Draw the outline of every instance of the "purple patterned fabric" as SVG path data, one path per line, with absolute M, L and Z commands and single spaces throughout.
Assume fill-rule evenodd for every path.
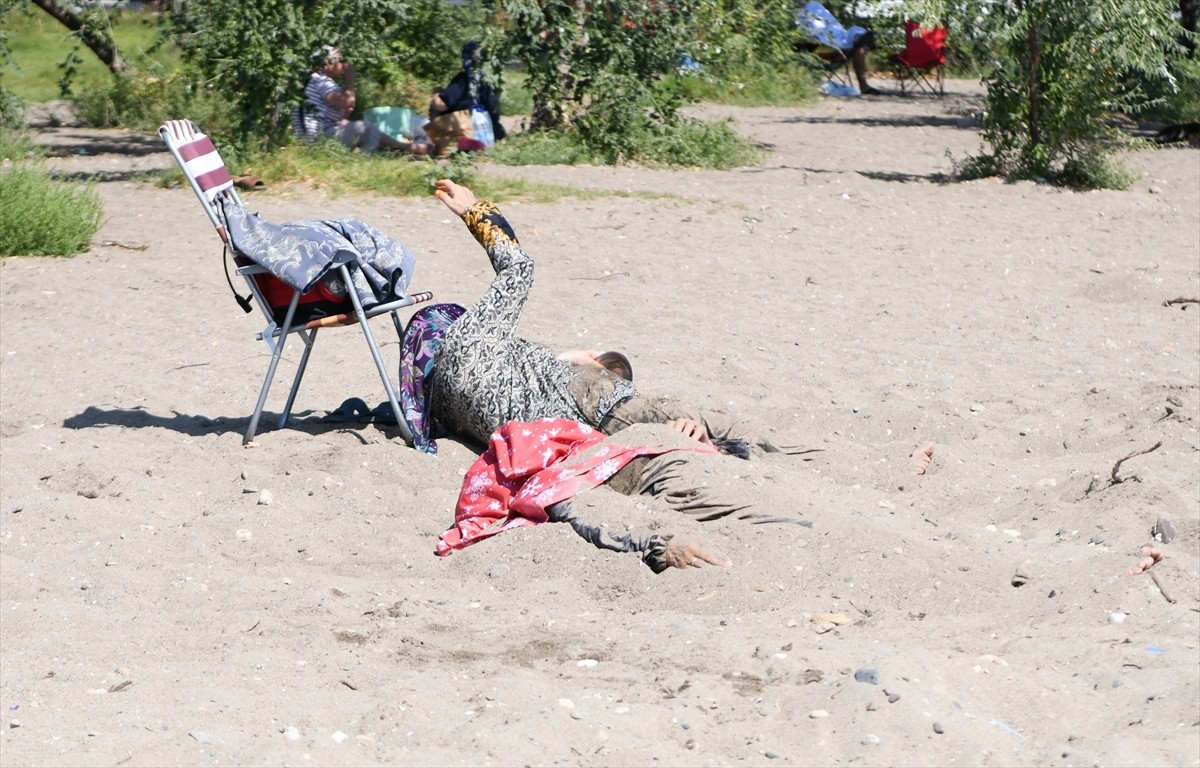
M 466 311 L 464 307 L 449 302 L 424 307 L 413 315 L 403 335 L 400 370 L 400 399 L 403 415 L 413 436 L 413 447 L 429 454 L 436 454 L 436 444 L 431 435 L 430 405 L 432 390 L 432 373 L 445 330 Z

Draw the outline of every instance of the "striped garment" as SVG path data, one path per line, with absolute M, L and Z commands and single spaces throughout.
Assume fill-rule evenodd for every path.
M 293 112 L 293 126 L 298 136 L 308 141 L 313 141 L 326 134 L 343 120 L 342 114 L 325 100 L 328 95 L 342 90 L 332 78 L 315 71 L 304 89 L 305 102 L 302 108 Z

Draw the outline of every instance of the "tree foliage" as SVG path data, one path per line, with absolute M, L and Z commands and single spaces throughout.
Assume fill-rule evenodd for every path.
M 1173 82 L 1168 58 L 1182 50 L 1177 43 L 1179 27 L 1170 15 L 1171 7 L 1163 0 L 1012 0 L 989 6 L 996 56 L 985 73 L 987 109 L 984 132 L 998 171 L 1011 175 L 1053 177 L 1073 168 L 1092 166 L 1107 151 L 1106 141 L 1114 136 L 1107 120 L 1114 112 L 1136 113 L 1152 103 L 1146 88 L 1147 81 Z
M 23 106 L 20 100 L 3 86 L 3 74 L 14 67 L 8 43 L 10 33 L 8 29 L 0 26 L 0 127 L 11 129 L 20 125 L 23 117 Z M 3 18 L 17 6 L 18 0 L 0 0 L 0 18 Z
M 53 0 L 32 0 L 33 3 L 65 26 L 78 41 L 85 45 L 116 75 L 120 75 L 125 67 L 112 36 L 105 12 L 99 4 L 82 5 L 64 3 Z M 66 91 L 78 59 L 77 53 L 73 52 L 65 66 L 63 91 Z
M 658 77 L 679 63 L 680 46 L 692 2 L 657 2 L 653 0 L 619 0 L 596 4 L 578 0 L 500 0 L 499 23 L 490 29 L 484 43 L 494 78 L 497 65 L 513 57 L 523 65 L 534 100 L 532 127 L 536 129 L 575 127 L 592 132 L 620 129 L 631 120 L 639 123 L 643 110 L 653 119 L 671 121 L 677 106 L 669 97 L 662 99 L 655 89 Z
M 791 22 L 790 2 L 775 0 L 757 4 L 743 0 L 612 0 L 600 4 L 578 0 L 498 0 L 496 19 L 483 40 L 494 83 L 501 63 L 515 59 L 526 73 L 526 86 L 533 93 L 532 129 L 567 132 L 598 157 L 610 163 L 662 154 L 662 148 L 700 134 L 733 143 L 739 140 L 728 128 L 703 131 L 678 112 L 684 101 L 677 83 L 663 77 L 690 59 L 715 72 L 755 59 L 769 61 L 787 46 Z
M 418 75 L 448 79 L 458 67 L 459 35 L 471 32 L 462 24 L 463 12 L 439 0 L 257 0 L 192 0 L 172 17 L 171 34 L 189 63 L 202 74 L 207 84 L 225 96 L 241 116 L 237 139 L 242 143 L 255 142 L 267 146 L 279 144 L 287 134 L 290 110 L 302 100 L 303 88 L 311 72 L 320 65 L 325 44 L 339 48 L 364 79 L 384 80 L 404 68 Z

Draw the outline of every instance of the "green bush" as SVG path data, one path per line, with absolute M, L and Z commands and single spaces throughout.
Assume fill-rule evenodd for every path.
M 1128 173 L 1116 172 L 1115 161 L 1105 159 L 1119 136 L 1108 120 L 1115 111 L 1135 113 L 1153 104 L 1144 84 L 1158 81 L 1164 89 L 1174 89 L 1168 65 L 1181 48 L 1175 40 L 1178 30 L 1165 0 L 1029 0 L 1015 5 L 996 4 L 988 24 L 995 40 L 997 57 L 991 62 L 984 80 L 987 87 L 984 139 L 991 147 L 989 164 L 998 172 L 1012 178 L 1039 178 L 1087 188 L 1127 183 Z
M 775 68 L 748 66 L 732 68 L 719 76 L 702 69 L 698 72 L 681 72 L 669 76 L 668 82 L 679 89 L 685 100 L 745 106 L 778 106 L 811 104 L 817 99 L 818 89 L 811 71 L 794 61 Z
M 72 256 L 85 250 L 101 223 L 102 203 L 92 184 L 80 185 L 54 181 L 40 163 L 17 163 L 7 170 L 0 171 L 0 256 L 34 255 L 39 256 Z
M 75 113 L 78 119 L 86 125 L 97 128 L 119 127 L 148 131 L 156 130 L 164 120 L 186 118 L 194 121 L 211 135 L 227 135 L 234 129 L 236 122 L 230 106 L 211 89 L 198 84 L 180 71 L 164 76 L 148 76 L 132 75 L 115 78 L 110 84 L 90 87 L 73 100 Z
M 18 163 L 41 157 L 44 153 L 42 149 L 32 141 L 26 130 L 8 129 L 0 131 L 0 162 L 7 161 L 11 163 Z
M 574 133 L 551 131 L 531 131 L 511 135 L 488 150 L 487 157 L 490 161 L 505 165 L 568 165 L 591 164 L 600 162 L 599 158 L 589 151 Z
M 760 158 L 760 150 L 737 133 L 733 119 L 713 122 L 680 117 L 670 124 L 635 123 L 625 131 L 619 144 L 588 143 L 577 130 L 537 131 L 512 135 L 488 151 L 487 158 L 493 162 L 509 165 L 592 164 L 610 164 L 622 162 L 633 162 L 649 166 L 669 166 L 720 169 L 750 165 Z
M 632 159 L 648 165 L 661 165 L 721 169 L 751 165 L 759 160 L 761 152 L 756 146 L 739 135 L 735 129 L 736 123 L 730 118 L 720 121 L 707 121 L 684 118 L 667 129 L 647 134 L 639 150 Z
M 1150 103 L 1140 115 L 1149 120 L 1172 124 L 1194 122 L 1200 122 L 1200 58 L 1191 59 L 1179 57 L 1172 61 L 1171 72 L 1177 82 L 1172 90 L 1164 80 L 1152 80 L 1144 84 Z

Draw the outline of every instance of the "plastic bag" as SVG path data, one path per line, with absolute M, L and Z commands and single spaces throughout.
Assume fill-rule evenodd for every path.
M 830 81 L 823 84 L 819 90 L 826 95 L 842 97 L 856 97 L 861 95 L 860 89 L 855 86 L 845 85 L 836 82 Z
M 471 121 L 473 137 L 483 143 L 485 147 L 489 147 L 493 146 L 495 142 L 493 125 L 489 115 L 482 105 L 475 105 L 471 114 Z

